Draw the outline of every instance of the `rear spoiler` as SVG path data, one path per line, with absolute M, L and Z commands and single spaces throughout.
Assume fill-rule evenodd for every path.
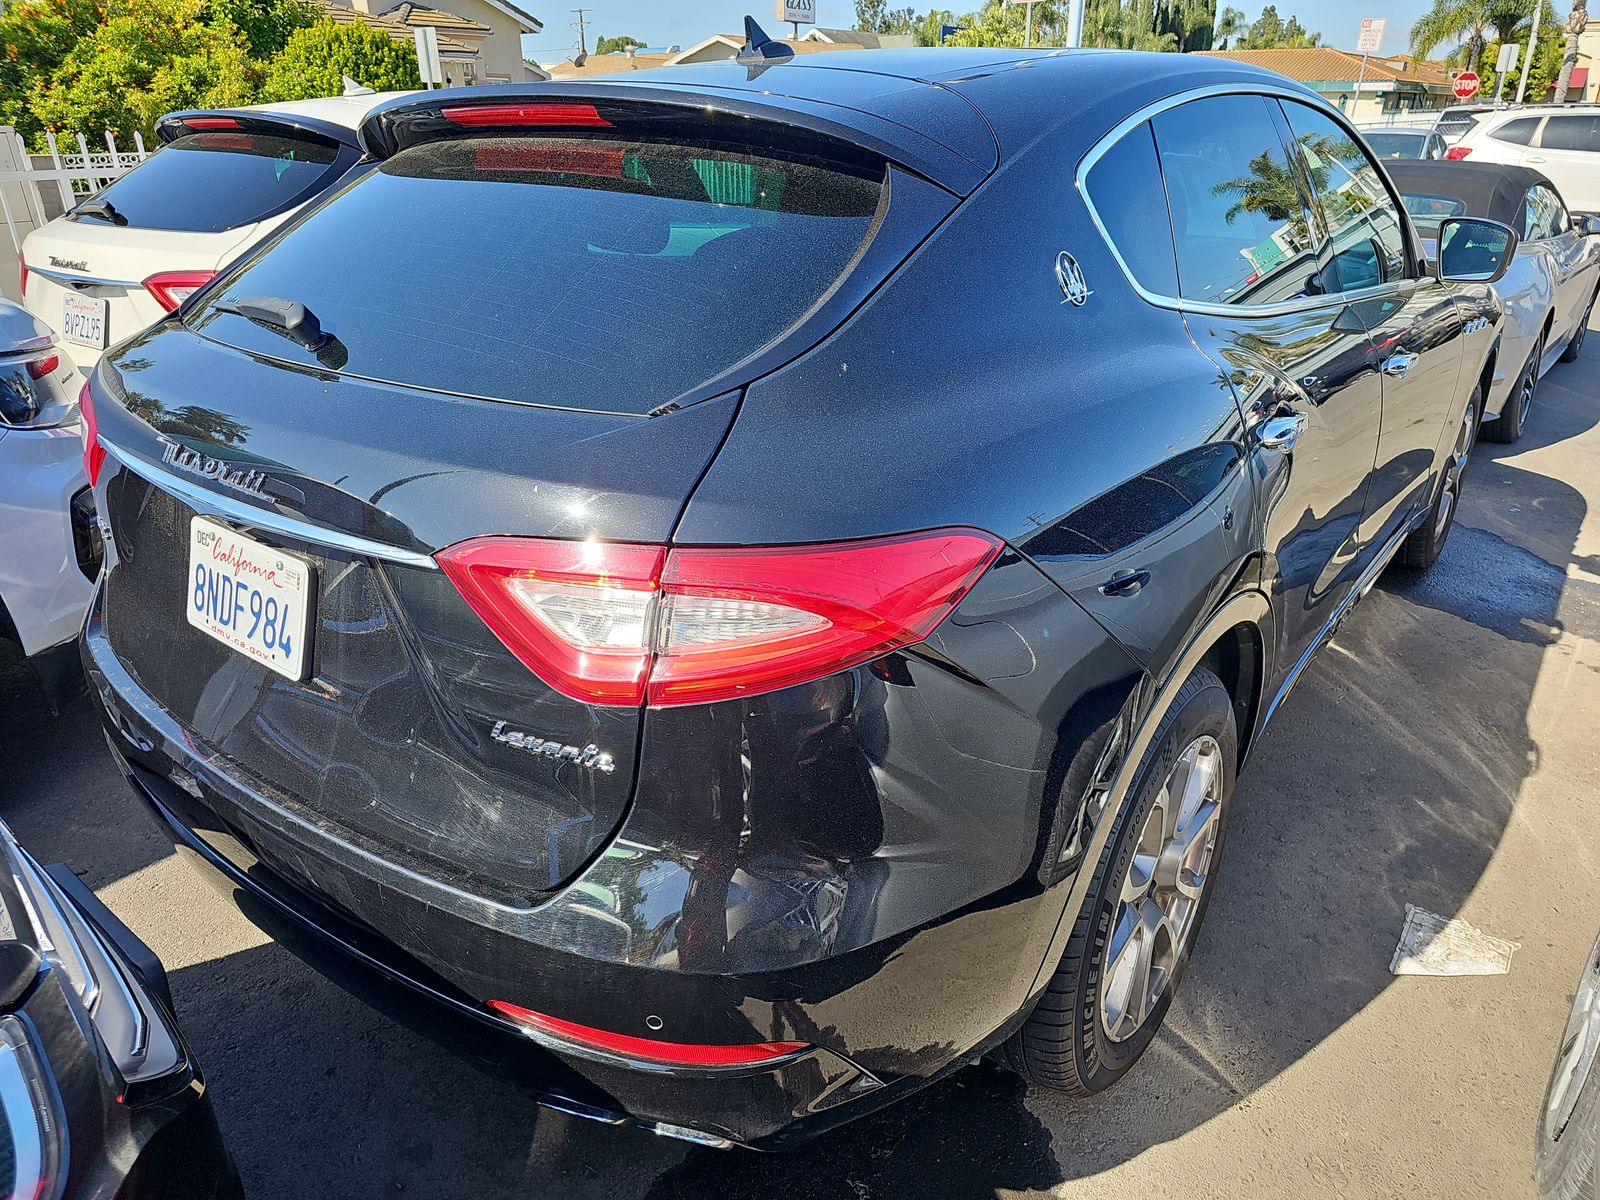
M 392 100 L 371 110 L 359 130 L 360 144 L 369 156 L 381 160 L 420 142 L 475 136 L 637 136 L 641 141 L 670 137 L 733 147 L 815 152 L 824 146 L 832 156 L 892 162 L 960 196 L 966 196 L 994 169 L 995 161 L 977 162 L 947 144 L 886 116 L 808 98 L 704 84 L 688 89 L 669 82 L 628 81 L 484 86 L 440 91 Z M 953 100 L 968 118 L 981 121 L 965 100 Z M 994 145 L 985 125 L 985 141 Z
M 157 122 L 155 130 L 157 137 L 164 146 L 180 137 L 196 133 L 226 131 L 273 133 L 294 132 L 318 137 L 352 149 L 361 149 L 357 130 L 332 122 L 296 114 L 278 113 L 267 110 L 216 109 L 212 110 L 183 110 L 167 114 Z

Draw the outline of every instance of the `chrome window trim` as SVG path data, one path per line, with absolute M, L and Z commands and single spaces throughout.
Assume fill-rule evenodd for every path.
M 1086 187 L 1087 175 L 1106 153 L 1136 127 L 1162 113 L 1196 100 L 1229 95 L 1252 95 L 1299 102 L 1332 117 L 1337 124 L 1360 139 L 1342 115 L 1322 104 L 1313 94 L 1275 85 L 1244 83 L 1208 85 L 1168 96 L 1136 110 L 1100 138 L 1080 160 L 1073 181 L 1102 239 L 1134 291 L 1148 303 L 1158 307 L 1194 314 L 1221 316 L 1247 314 L 1253 316 L 1289 315 L 1399 293 L 1403 284 L 1415 283 L 1414 277 L 1357 290 L 1266 305 L 1224 304 L 1187 300 L 1150 291 L 1139 282 L 1111 236 Z M 1389 197 L 1403 215 L 1405 210 L 1390 187 Z M 1379 177 L 1387 186 L 1387 178 L 1380 168 Z M 1169 204 L 1167 228 L 1170 236 L 1171 220 Z
M 28 263 L 27 270 L 30 275 L 36 275 L 58 283 L 73 285 L 98 286 L 114 286 L 135 289 L 144 287 L 142 282 L 86 275 L 39 267 Z
M 100 443 L 109 454 L 125 467 L 151 484 L 180 498 L 198 511 L 310 544 L 339 549 L 353 554 L 403 565 L 438 570 L 438 563 L 429 555 L 331 529 L 233 499 L 186 480 L 101 437 Z

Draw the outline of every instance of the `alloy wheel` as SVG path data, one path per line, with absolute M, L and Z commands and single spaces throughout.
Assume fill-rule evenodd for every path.
M 1106 1032 L 1113 1041 L 1125 1041 L 1143 1027 L 1169 987 L 1196 925 L 1202 899 L 1211 877 L 1223 803 L 1224 766 L 1219 742 L 1208 734 L 1193 740 L 1178 758 L 1146 816 L 1122 883 L 1100 986 L 1101 1014 Z
M 1543 356 L 1543 343 L 1542 339 L 1534 355 L 1533 363 L 1526 372 L 1521 382 L 1518 398 L 1519 414 L 1519 425 L 1525 426 L 1532 407 L 1538 380 L 1538 369 Z
M 1573 1003 L 1548 1092 L 1542 1122 L 1544 1137 L 1551 1139 L 1559 1138 L 1571 1117 L 1585 1079 L 1595 1067 L 1596 1058 L 1600 1053 L 1600 964 L 1592 964 L 1583 977 Z

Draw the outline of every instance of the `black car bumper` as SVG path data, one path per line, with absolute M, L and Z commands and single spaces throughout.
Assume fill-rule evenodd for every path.
M 35 1139 L 38 1148 L 25 1156 L 45 1177 L 36 1193 L 48 1200 L 234 1200 L 243 1196 L 237 1172 L 223 1144 L 209 1096 L 186 1045 L 177 1033 L 165 973 L 156 957 L 63 865 L 42 869 L 56 889 L 54 899 L 68 905 L 108 951 L 126 995 L 163 1022 L 179 1049 L 177 1066 L 161 1076 L 129 1083 L 115 1064 L 65 971 L 46 956 L 36 980 L 0 1020 L 17 1045 L 17 1097 L 8 1096 L 5 1108 L 13 1146 Z M 28 1092 L 34 1109 L 18 1102 Z M 19 1170 L 25 1165 L 18 1154 L 12 1161 Z

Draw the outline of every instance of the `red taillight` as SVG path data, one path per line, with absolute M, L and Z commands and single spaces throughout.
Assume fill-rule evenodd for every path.
M 441 551 L 437 560 L 480 617 L 520 660 L 559 692 L 585 702 L 616 705 L 702 703 L 774 690 L 852 667 L 923 639 L 948 615 L 1001 550 L 999 539 L 971 529 L 949 529 L 856 542 L 759 548 L 678 548 L 499 537 L 473 539 Z
M 807 1050 L 807 1044 L 795 1042 L 769 1042 L 726 1045 L 679 1043 L 622 1035 L 558 1019 L 501 1000 L 489 1000 L 486 1005 L 497 1013 L 533 1030 L 563 1041 L 649 1062 L 692 1067 L 715 1067 L 742 1066 L 772 1062 Z
M 1458 161 L 1467 158 L 1472 152 L 1471 147 L 1461 146 L 1454 146 L 1449 149 L 1445 156 L 1445 160 Z
M 601 116 L 593 105 L 569 103 L 530 103 L 490 105 L 472 105 L 444 108 L 441 113 L 444 118 L 456 124 L 471 127 L 511 126 L 516 127 L 547 126 L 582 127 L 611 127 L 612 123 Z
M 184 119 L 183 123 L 186 128 L 194 130 L 215 130 L 226 129 L 235 130 L 243 128 L 240 121 L 233 117 L 211 116 L 197 116 Z
M 143 286 L 167 312 L 173 311 L 186 299 L 216 275 L 215 271 L 175 271 L 154 274 L 143 281 Z
M 91 485 L 97 484 L 99 475 L 106 457 L 106 452 L 99 440 L 90 384 L 86 381 L 80 392 L 79 403 L 83 444 L 83 459 L 85 470 Z
M 26 370 L 31 379 L 38 380 L 56 371 L 59 366 L 59 356 L 55 355 L 50 356 L 31 361 L 26 364 Z

